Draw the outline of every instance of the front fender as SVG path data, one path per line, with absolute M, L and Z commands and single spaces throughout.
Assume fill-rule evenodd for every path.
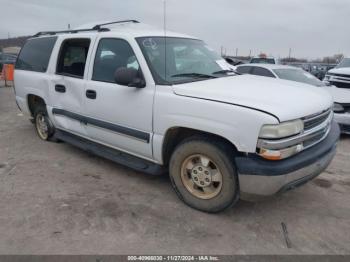
M 181 96 L 168 92 L 162 88 L 162 91 L 157 92 L 156 96 L 154 112 L 154 156 L 158 162 L 161 158 L 162 152 L 161 148 L 164 141 L 165 135 L 171 128 L 178 127 L 184 127 L 217 135 L 224 138 L 232 143 L 240 152 L 255 153 L 256 149 L 257 139 L 262 125 L 267 124 L 278 124 L 278 120 L 269 114 L 256 110 L 235 105 L 225 103 Z

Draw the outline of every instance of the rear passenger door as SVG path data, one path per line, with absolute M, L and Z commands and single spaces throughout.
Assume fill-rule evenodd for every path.
M 57 128 L 79 135 L 86 136 L 86 128 L 82 116 L 84 115 L 83 108 L 87 71 L 90 54 L 94 40 L 94 38 L 88 37 L 82 37 L 80 38 L 70 38 L 63 40 L 58 55 L 55 76 L 53 78 L 51 90 L 53 105 L 52 113 Z

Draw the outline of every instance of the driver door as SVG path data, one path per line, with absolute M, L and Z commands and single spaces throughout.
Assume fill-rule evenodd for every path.
M 125 67 L 127 68 L 132 67 L 136 69 L 141 70 L 135 54 L 129 42 L 123 39 L 111 38 L 101 38 L 98 43 L 95 53 L 95 57 L 90 76 L 91 78 L 86 85 L 84 99 L 85 111 L 88 118 L 87 129 L 88 136 L 92 139 L 108 146 L 140 156 L 148 158 L 152 158 L 152 117 L 153 99 L 155 91 L 155 85 L 147 83 L 145 88 L 138 88 L 120 85 L 116 84 L 114 79 L 115 71 L 120 68 Z

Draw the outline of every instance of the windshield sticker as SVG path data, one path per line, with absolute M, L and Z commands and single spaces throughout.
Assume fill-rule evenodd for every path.
M 151 38 L 146 38 L 148 39 L 143 40 L 142 45 L 143 43 L 143 46 L 147 48 L 151 48 L 153 50 L 157 50 L 158 46 L 156 42 Z

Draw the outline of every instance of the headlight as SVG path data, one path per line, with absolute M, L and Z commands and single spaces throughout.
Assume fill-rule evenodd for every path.
M 286 137 L 298 134 L 302 132 L 304 128 L 304 124 L 303 121 L 299 120 L 294 120 L 296 121 L 291 121 L 282 123 L 277 125 L 264 125 L 261 130 L 259 136 L 260 138 L 273 139 Z
M 344 112 L 344 107 L 340 104 L 338 103 L 334 103 L 333 108 L 334 113 L 340 113 Z
M 284 138 L 299 134 L 304 130 L 304 124 L 302 120 L 295 120 L 293 121 L 286 122 L 276 125 L 264 125 L 261 129 L 259 136 L 259 140 L 267 140 L 271 139 L 272 140 Z M 279 160 L 287 158 L 303 150 L 303 144 L 298 144 L 293 146 L 276 150 L 273 150 L 265 148 L 263 146 L 257 149 L 257 153 L 262 157 L 269 160 Z

